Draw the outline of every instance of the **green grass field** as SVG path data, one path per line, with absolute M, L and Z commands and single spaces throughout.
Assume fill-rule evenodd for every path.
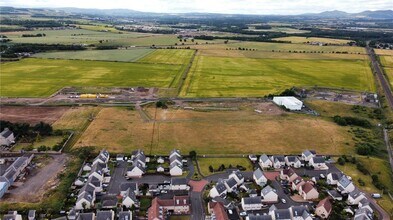
M 181 96 L 190 97 L 227 97 L 262 96 L 272 93 L 278 93 L 293 86 L 316 86 L 342 88 L 365 91 L 374 91 L 374 80 L 367 61 L 363 60 L 304 60 L 282 59 L 260 59 L 240 58 L 197 56 L 194 61 L 191 70 L 181 91 Z
M 54 60 L 30 58 L 15 62 L 5 63 L 1 64 L 1 72 L 0 79 L 2 84 L 0 94 L 0 96 L 13 97 L 43 97 L 48 96 L 65 86 L 100 86 L 104 87 L 119 86 L 135 86 L 158 87 L 169 87 L 174 79 L 181 73 L 182 65 L 155 64 L 133 63 L 108 62 L 98 61 L 60 60 Z
M 67 59 L 84 60 L 92 60 L 111 61 L 132 62 L 137 60 L 145 56 L 154 51 L 153 49 L 129 49 L 125 50 L 87 50 L 83 51 L 61 52 L 55 52 L 39 53 L 34 55 L 34 57 L 41 58 Z
M 188 50 L 170 49 L 166 50 L 160 49 L 161 50 L 156 50 L 153 52 L 138 60 L 138 62 L 151 63 L 155 63 L 174 64 L 187 64 L 190 60 L 194 52 L 194 50 Z

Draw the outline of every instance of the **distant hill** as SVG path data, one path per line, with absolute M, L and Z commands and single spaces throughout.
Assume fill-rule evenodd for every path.
M 302 14 L 302 16 L 312 17 L 329 18 L 353 18 L 360 17 L 374 19 L 393 19 L 393 10 L 383 10 L 369 11 L 371 10 L 361 12 L 359 13 L 349 13 L 342 11 L 336 10 L 332 10 L 334 11 L 327 11 L 319 13 L 314 13 Z

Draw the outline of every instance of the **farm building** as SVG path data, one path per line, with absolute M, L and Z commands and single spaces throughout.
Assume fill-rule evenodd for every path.
M 14 143 L 15 143 L 15 140 L 13 132 L 7 128 L 5 128 L 0 134 L 0 145 L 3 146 L 9 146 Z
M 303 102 L 292 96 L 283 96 L 281 97 L 274 97 L 273 100 L 274 103 L 280 106 L 283 106 L 288 109 L 294 111 L 298 111 L 302 109 L 303 103 Z

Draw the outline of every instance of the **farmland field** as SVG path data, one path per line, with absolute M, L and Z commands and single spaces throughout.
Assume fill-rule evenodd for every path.
M 340 52 L 357 53 L 361 53 L 365 54 L 366 53 L 365 48 L 360 47 L 344 46 L 319 46 L 303 44 L 297 44 L 277 43 L 255 42 L 240 42 L 242 43 L 238 43 L 228 44 L 227 46 L 232 48 L 236 48 L 240 47 L 243 48 L 255 49 L 265 51 L 279 50 L 282 51 L 314 51 L 318 52 L 318 51 L 326 53 L 333 52 Z
M 387 76 L 388 79 L 391 86 L 393 87 L 393 54 L 392 50 L 384 50 L 376 49 L 375 51 L 379 56 L 380 64 L 381 62 L 384 71 Z
M 84 51 L 62 52 L 55 52 L 39 53 L 34 55 L 34 57 L 39 58 L 45 58 L 64 59 L 87 60 L 113 61 L 132 62 L 137 60 L 141 58 L 154 51 L 153 49 L 129 49 L 125 50 L 88 50 Z
M 240 58 L 197 56 L 194 61 L 192 67 L 180 94 L 186 97 L 224 97 L 229 96 L 233 97 L 254 96 L 258 97 L 273 93 L 278 93 L 293 86 L 320 86 L 325 87 L 344 88 L 356 90 L 361 90 L 374 91 L 374 82 L 372 74 L 367 61 L 363 60 L 311 60 L 275 59 L 260 59 Z
M 86 123 L 90 118 L 90 117 L 95 115 L 102 109 L 98 107 L 85 107 L 79 108 L 75 107 L 67 110 L 59 119 L 55 121 L 52 125 L 54 129 L 67 130 L 81 130 Z
M 169 49 L 165 50 L 161 49 L 160 50 L 156 50 L 153 52 L 138 60 L 138 62 L 151 63 L 155 63 L 174 64 L 187 64 L 190 60 L 194 52 L 194 50 L 187 50 Z
M 38 107 L 32 106 L 1 106 L 0 116 L 0 120 L 9 121 L 15 123 L 17 122 L 22 123 L 28 123 L 33 125 L 43 121 L 43 122 L 51 124 L 59 119 L 64 113 L 68 111 L 67 107 Z
M 273 40 L 287 41 L 291 41 L 291 43 L 299 43 L 316 42 L 320 42 L 328 44 L 342 44 L 344 45 L 351 41 L 347 40 L 339 39 L 326 38 L 308 37 L 300 37 L 293 36 L 289 37 L 276 38 Z
M 123 108 L 103 108 L 77 142 L 75 147 L 94 146 L 101 148 L 106 148 L 112 152 L 129 152 L 134 149 L 140 148 L 151 154 L 166 154 L 175 147 L 186 153 L 194 149 L 200 154 L 235 154 L 258 153 L 300 153 L 306 146 L 315 149 L 320 153 L 336 154 L 351 153 L 355 150 L 350 146 L 353 142 L 352 137 L 345 127 L 338 126 L 332 122 L 311 116 L 307 116 L 288 113 L 276 114 L 256 114 L 251 108 L 239 111 L 224 112 L 218 111 L 204 112 L 170 109 L 158 109 L 156 122 L 154 126 L 155 131 L 153 136 L 153 121 L 144 121 L 137 111 L 128 110 Z M 147 109 L 149 113 L 155 109 Z M 113 139 L 113 132 L 117 134 Z
M 376 49 L 375 48 L 375 53 L 378 55 L 384 55 L 393 56 L 393 50 Z
M 3 85 L 8 85 L 1 87 L 0 96 L 19 97 L 39 97 L 48 96 L 61 88 L 65 86 L 100 86 L 104 87 L 117 86 L 135 86 L 158 87 L 169 87 L 173 80 L 181 73 L 182 65 L 155 64 L 110 62 L 96 61 L 62 60 L 53 60 L 30 58 L 15 62 L 1 64 L 2 73 L 0 79 Z

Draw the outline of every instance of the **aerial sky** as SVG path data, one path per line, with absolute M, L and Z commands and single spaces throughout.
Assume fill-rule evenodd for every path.
M 70 7 L 85 8 L 108 9 L 129 9 L 147 12 L 181 13 L 190 12 L 202 12 L 223 13 L 246 14 L 273 14 L 290 15 L 306 13 L 315 13 L 333 10 L 339 10 L 353 13 L 368 10 L 382 10 L 393 9 L 393 0 L 0 0 L 0 6 L 30 7 Z

